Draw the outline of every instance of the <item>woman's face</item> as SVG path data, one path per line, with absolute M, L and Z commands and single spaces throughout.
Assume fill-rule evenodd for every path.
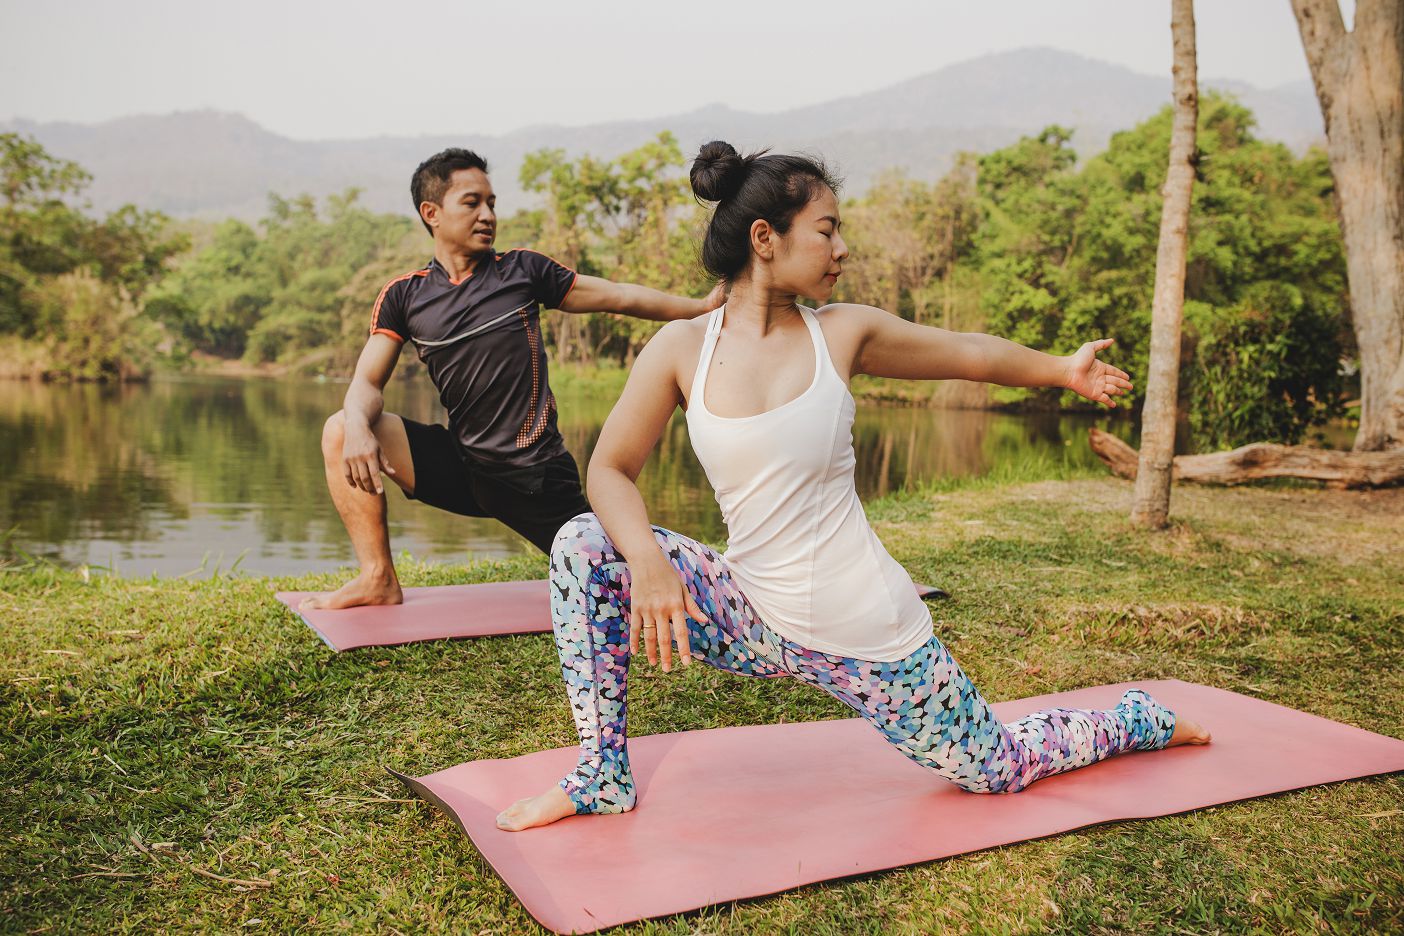
M 777 238 L 770 270 L 775 286 L 799 295 L 817 300 L 827 300 L 832 294 L 844 261 L 848 255 L 848 249 L 840 233 L 839 207 L 835 193 L 826 186 L 795 217 L 787 234 Z

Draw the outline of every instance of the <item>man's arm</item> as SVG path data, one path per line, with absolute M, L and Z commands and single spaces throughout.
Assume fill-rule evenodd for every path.
M 382 494 L 383 487 L 380 475 L 382 470 L 393 473 L 371 428 L 383 412 L 383 389 L 391 377 L 403 344 L 383 333 L 377 333 L 370 336 L 359 358 L 343 404 L 345 440 L 343 450 L 343 464 L 347 483 L 369 493 Z
M 725 302 L 725 290 L 719 283 L 705 299 L 693 299 L 671 295 L 648 287 L 625 283 L 617 283 L 597 277 L 582 274 L 577 277 L 573 287 L 560 304 L 561 311 L 576 313 L 602 311 L 615 312 L 639 318 L 658 321 L 693 318 L 711 311 Z

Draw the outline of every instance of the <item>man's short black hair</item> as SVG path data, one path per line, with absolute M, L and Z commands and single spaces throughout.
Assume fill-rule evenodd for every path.
M 444 150 L 428 158 L 418 166 L 412 177 L 411 190 L 415 213 L 423 219 L 419 209 L 421 204 L 427 201 L 441 206 L 453 173 L 460 170 L 478 169 L 486 174 L 489 170 L 486 161 L 476 153 L 468 149 L 453 147 Z M 425 222 L 426 229 L 432 234 L 432 228 Z

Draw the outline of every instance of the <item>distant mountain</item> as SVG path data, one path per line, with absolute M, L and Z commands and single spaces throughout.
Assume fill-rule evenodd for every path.
M 1074 142 L 1085 155 L 1101 150 L 1114 132 L 1131 127 L 1170 102 L 1170 80 L 1051 49 L 1034 48 L 994 54 L 963 62 L 872 92 L 772 114 L 744 112 L 717 105 L 668 117 L 582 126 L 533 126 L 498 136 L 469 133 L 300 142 L 271 133 L 240 114 L 206 111 L 122 118 L 94 125 L 10 121 L 0 128 L 33 136 L 55 155 L 78 162 L 95 177 L 89 193 L 94 210 L 104 212 L 129 202 L 176 216 L 260 218 L 270 193 L 327 195 L 355 185 L 364 190 L 363 201 L 374 210 L 409 212 L 408 178 L 415 165 L 426 156 L 449 145 L 471 146 L 488 158 L 505 213 L 528 203 L 516 180 L 523 154 L 547 146 L 609 158 L 639 145 L 666 129 L 675 133 L 687 152 L 709 139 L 726 139 L 742 149 L 763 146 L 820 153 L 847 178 L 847 193 L 859 194 L 879 171 L 899 166 L 918 178 L 937 179 L 960 150 L 989 151 L 1054 122 L 1075 128 Z M 1309 82 L 1266 91 L 1242 83 L 1206 81 L 1204 86 L 1232 92 L 1258 116 L 1260 133 L 1300 150 L 1323 136 L 1320 112 Z

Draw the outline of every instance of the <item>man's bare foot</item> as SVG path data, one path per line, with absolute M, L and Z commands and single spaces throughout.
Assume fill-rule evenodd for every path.
M 495 817 L 498 828 L 507 831 L 519 831 L 549 824 L 576 813 L 575 806 L 560 786 L 555 786 L 546 792 L 537 796 L 519 800 Z
M 369 576 L 363 573 L 333 592 L 310 596 L 300 603 L 299 610 L 333 610 L 361 606 L 402 604 L 404 599 L 402 589 L 396 577 Z
M 1175 727 L 1167 747 L 1188 744 L 1206 744 L 1211 742 L 1211 733 L 1197 723 L 1181 717 L 1177 717 Z

